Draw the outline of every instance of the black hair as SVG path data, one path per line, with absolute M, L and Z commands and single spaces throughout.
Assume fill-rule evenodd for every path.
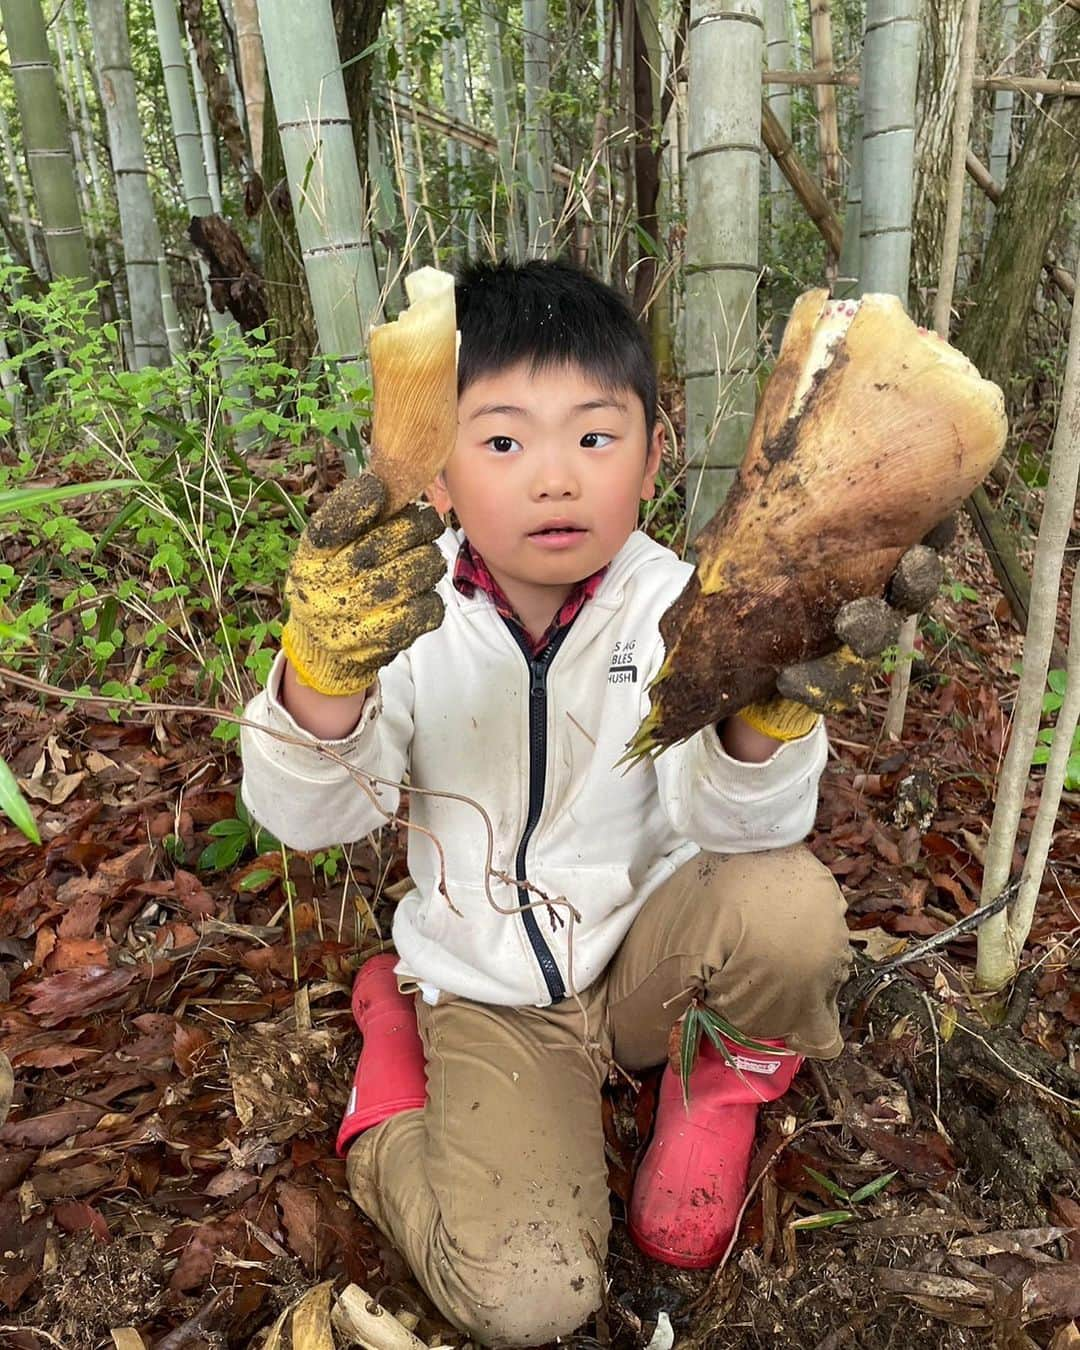
M 458 368 L 458 397 L 475 381 L 525 361 L 533 371 L 572 364 L 597 380 L 609 392 L 630 389 L 639 396 L 644 409 L 647 434 L 651 434 L 657 414 L 657 379 L 650 341 L 624 297 L 579 267 L 557 261 L 531 260 L 520 265 L 509 262 L 469 264 L 459 272 L 456 287 L 457 320 L 461 335 Z

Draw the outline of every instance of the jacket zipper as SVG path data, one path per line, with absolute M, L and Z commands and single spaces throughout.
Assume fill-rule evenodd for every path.
M 549 667 L 570 630 L 570 625 L 558 632 L 538 658 L 530 654 L 524 635 L 513 621 L 503 619 L 525 657 L 530 676 L 529 695 L 529 795 L 527 820 L 516 852 L 515 875 L 519 883 L 527 880 L 526 863 L 527 848 L 542 813 L 546 785 L 547 725 L 547 675 Z M 524 926 L 552 1002 L 558 1002 L 566 996 L 565 986 L 556 961 L 540 930 L 537 918 L 538 910 L 524 908 L 534 902 L 535 896 L 520 884 L 517 891 Z

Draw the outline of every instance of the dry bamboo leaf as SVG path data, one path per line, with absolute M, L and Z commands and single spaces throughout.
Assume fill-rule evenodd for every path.
M 978 1236 L 961 1238 L 950 1243 L 949 1251 L 956 1255 L 972 1258 L 984 1257 L 1000 1253 L 1023 1254 L 1034 1248 L 1042 1247 L 1066 1235 L 1071 1229 L 1060 1227 L 1045 1227 L 1041 1228 L 984 1233 Z
M 792 312 L 777 363 L 762 396 L 738 479 L 722 508 L 696 539 L 697 569 L 660 623 L 667 659 L 650 687 L 651 710 L 630 747 L 630 758 L 662 749 L 774 692 L 782 668 L 817 657 L 838 646 L 833 624 L 842 605 L 859 597 L 881 597 L 901 555 L 962 502 L 989 471 L 1003 446 L 1006 427 L 1002 391 L 979 375 L 968 359 L 932 334 L 920 333 L 894 296 L 865 296 L 856 308 L 830 306 L 824 290 L 800 296 Z
M 389 490 L 385 515 L 391 515 L 420 495 L 442 469 L 454 447 L 457 425 L 457 336 L 453 276 L 426 266 L 404 278 L 410 305 L 396 320 L 372 329 L 369 342 L 374 394 L 374 410 L 369 467 Z
M 326 1281 L 309 1291 L 294 1307 L 291 1325 L 292 1350 L 334 1350 L 334 1342 L 330 1319 L 330 1298 L 333 1281 Z
M 0 1052 L 0 1126 L 4 1123 L 10 1110 L 14 1091 L 14 1078 L 13 1071 L 10 1061 L 5 1053 Z
M 113 1328 L 110 1333 L 116 1350 L 147 1350 L 144 1340 L 134 1327 Z

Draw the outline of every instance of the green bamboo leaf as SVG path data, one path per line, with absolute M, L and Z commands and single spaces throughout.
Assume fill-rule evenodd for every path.
M 32 813 L 10 768 L 4 760 L 0 757 L 0 809 L 31 842 L 37 845 L 41 845 L 41 839 Z
M 269 868 L 259 868 L 245 875 L 238 884 L 238 891 L 245 892 L 256 890 L 268 883 L 279 880 L 279 873 Z
M 27 509 L 45 504 L 50 504 L 71 498 L 105 491 L 137 488 L 142 485 L 138 479 L 115 479 L 48 487 L 24 486 L 0 490 L 0 515 L 17 514 Z
M 696 1004 L 691 1004 L 683 1016 L 680 1044 L 680 1076 L 683 1090 L 684 1106 L 689 1106 L 689 1080 L 698 1052 L 702 1027 L 700 1011 Z
M 720 1014 L 709 1008 L 700 1008 L 700 1014 L 704 1020 L 706 1031 L 715 1047 L 722 1049 L 718 1036 L 723 1036 L 741 1048 L 772 1056 L 793 1056 L 796 1052 L 784 1047 L 779 1047 L 762 1042 L 748 1036 Z
M 808 1166 L 804 1166 L 804 1170 L 809 1175 L 831 1194 L 846 1203 L 853 1203 L 856 1196 L 849 1196 L 845 1190 L 823 1174 Z
M 827 1228 L 852 1220 L 855 1216 L 851 1210 L 824 1211 L 814 1215 L 803 1217 L 793 1221 L 791 1227 L 796 1230 L 811 1230 Z
M 869 1199 L 883 1190 L 898 1174 L 897 1170 L 893 1170 L 875 1179 L 856 1190 L 847 1198 L 849 1203 L 857 1204 Z

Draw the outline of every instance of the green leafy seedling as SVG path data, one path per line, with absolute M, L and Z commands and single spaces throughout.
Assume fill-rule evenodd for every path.
M 808 1231 L 826 1228 L 850 1221 L 855 1218 L 857 1208 L 881 1192 L 898 1174 L 895 1169 L 874 1179 L 853 1191 L 849 1191 L 808 1165 L 804 1170 L 832 1196 L 842 1202 L 847 1208 L 825 1211 L 793 1220 L 792 1229 Z

